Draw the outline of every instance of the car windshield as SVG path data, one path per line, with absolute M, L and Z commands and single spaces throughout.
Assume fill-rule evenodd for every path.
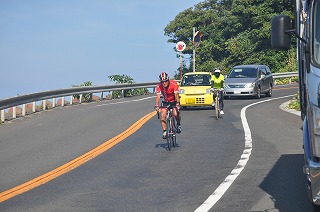
M 182 78 L 181 85 L 182 86 L 209 86 L 210 84 L 210 75 L 208 74 L 195 74 L 193 75 L 186 75 Z
M 236 68 L 232 70 L 231 70 L 230 74 L 229 72 L 228 78 L 255 78 L 257 77 L 257 73 L 258 73 L 257 69 L 253 68 Z

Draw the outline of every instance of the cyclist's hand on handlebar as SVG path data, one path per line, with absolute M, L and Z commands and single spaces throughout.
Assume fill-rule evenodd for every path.
M 210 88 L 210 92 L 213 92 L 214 90 L 214 88 Z
M 176 105 L 177 110 L 180 110 L 181 107 L 179 102 L 177 102 Z
M 155 105 L 154 108 L 158 113 L 159 110 L 159 105 Z

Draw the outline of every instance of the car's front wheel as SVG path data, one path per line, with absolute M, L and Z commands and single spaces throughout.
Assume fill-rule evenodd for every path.
M 271 97 L 272 95 L 272 86 L 270 84 L 269 87 L 267 94 L 266 92 L 266 96 Z
M 259 87 L 258 86 L 256 96 L 254 96 L 258 99 L 262 98 L 261 97 L 261 88 Z

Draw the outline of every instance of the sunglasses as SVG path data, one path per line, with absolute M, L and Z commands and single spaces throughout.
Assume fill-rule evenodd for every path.
M 167 81 L 162 81 L 160 82 L 165 83 L 169 81 L 170 80 L 165 80 Z

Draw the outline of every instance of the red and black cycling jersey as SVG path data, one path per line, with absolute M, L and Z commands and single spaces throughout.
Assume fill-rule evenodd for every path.
M 174 80 L 169 80 L 169 85 L 166 87 L 165 88 L 161 82 L 157 84 L 156 89 L 156 94 L 162 94 L 164 99 L 162 100 L 165 102 L 175 102 L 175 93 L 179 93 L 179 87 L 176 81 Z

